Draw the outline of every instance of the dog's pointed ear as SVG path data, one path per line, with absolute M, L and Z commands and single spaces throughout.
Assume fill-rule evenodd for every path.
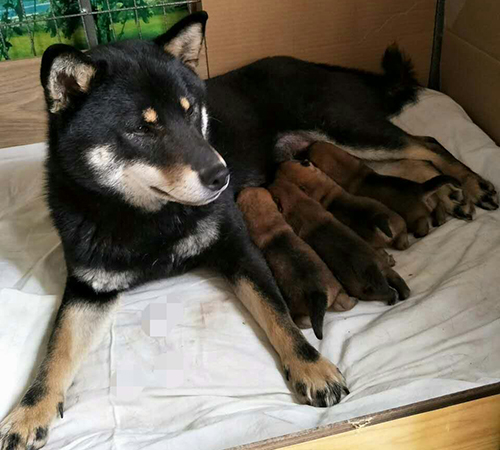
M 186 65 L 194 70 L 198 65 L 199 57 L 205 34 L 205 30 L 208 14 L 203 11 L 199 11 L 188 16 L 177 23 L 164 34 L 155 39 L 155 43 L 163 48 L 165 52 L 169 53 L 178 58 Z
M 74 48 L 68 45 L 60 44 L 56 44 L 49 47 L 43 54 L 41 66 L 41 83 L 44 89 L 48 110 L 52 113 L 58 113 L 69 107 L 76 98 L 85 94 L 88 92 L 92 81 L 97 73 L 97 67 L 85 54 Z

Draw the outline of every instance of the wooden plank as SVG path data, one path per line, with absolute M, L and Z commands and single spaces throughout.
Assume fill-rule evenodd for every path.
M 282 450 L 350 450 L 355 449 L 372 450 L 414 450 L 418 449 L 433 450 L 498 450 L 500 446 L 500 394 L 482 399 L 384 423 L 366 428 L 361 428 L 348 432 L 314 441 L 283 447 Z
M 296 450 L 333 448 L 341 450 L 345 447 L 337 447 L 337 441 L 329 441 L 335 437 L 346 435 L 355 431 L 371 429 L 381 425 L 428 414 L 446 410 L 462 405 L 468 405 L 481 399 L 497 399 L 493 401 L 496 414 L 496 423 L 492 422 L 491 436 L 500 444 L 500 383 L 495 383 L 420 402 L 341 422 L 313 429 L 287 435 L 233 448 L 228 450 L 272 450 L 285 449 Z M 373 448 L 412 450 L 423 448 L 427 449 L 438 448 L 421 446 L 411 442 L 408 447 L 400 447 L 399 440 L 397 445 L 384 447 L 380 443 L 373 447 L 367 447 L 368 449 Z M 426 427 L 429 423 L 416 418 L 414 424 L 423 423 Z M 315 447 L 316 443 L 329 446 L 326 447 Z M 358 445 L 344 448 L 358 448 Z M 464 407 L 462 411 L 466 411 L 468 407 Z M 462 447 L 472 449 L 477 447 Z M 494 449 L 499 450 L 499 445 Z M 392 428 L 388 425 L 388 429 Z
M 1 101 L 0 116 L 0 148 L 44 141 L 46 136 L 46 115 L 42 89 L 39 78 L 40 58 L 17 61 L 8 61 L 0 63 L 0 97 Z

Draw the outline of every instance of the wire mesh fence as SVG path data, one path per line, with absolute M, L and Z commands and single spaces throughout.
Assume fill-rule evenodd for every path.
M 80 49 L 87 49 L 99 44 L 132 38 L 151 39 L 162 33 L 188 13 L 201 7 L 201 0 L 0 0 L 0 60 L 19 59 L 40 56 L 49 45 L 57 42 L 70 44 Z

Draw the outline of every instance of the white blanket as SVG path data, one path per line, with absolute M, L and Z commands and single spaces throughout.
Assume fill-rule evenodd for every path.
M 207 272 L 198 271 L 145 286 L 123 296 L 120 311 L 101 345 L 85 361 L 66 397 L 64 419 L 56 419 L 46 449 L 120 449 L 217 450 L 318 426 L 494 382 L 500 382 L 500 213 L 481 211 L 472 223 L 452 219 L 404 252 L 394 252 L 398 271 L 407 281 L 413 293 L 408 300 L 391 307 L 378 302 L 361 303 L 348 313 L 327 313 L 324 340 L 318 342 L 310 330 L 305 331 L 308 340 L 344 372 L 351 394 L 335 407 L 319 409 L 295 403 L 278 368 L 278 361 L 263 333 L 222 280 Z M 0 150 L 0 353 L 3 363 L 0 372 L 0 418 L 7 414 L 23 393 L 41 356 L 41 349 L 60 301 L 65 278 L 62 249 L 43 200 L 43 144 Z M 500 187 L 500 151 L 454 101 L 438 92 L 424 91 L 418 104 L 410 107 L 394 122 L 413 134 L 434 136 L 460 159 Z

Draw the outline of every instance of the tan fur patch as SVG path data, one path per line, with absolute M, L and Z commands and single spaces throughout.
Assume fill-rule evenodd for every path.
M 83 359 L 91 349 L 93 345 L 99 342 L 110 323 L 111 315 L 117 305 L 117 301 L 109 304 L 107 309 L 103 307 L 96 308 L 86 305 L 70 306 L 63 314 L 51 340 L 51 351 L 47 355 L 41 366 L 46 375 L 34 383 L 41 383 L 44 389 L 44 396 L 33 406 L 18 406 L 0 424 L 0 433 L 18 433 L 22 442 L 27 448 L 35 444 L 37 428 L 47 428 L 58 412 L 58 405 L 64 402 L 66 392 L 73 381 L 75 374 Z M 37 449 L 44 443 L 37 441 Z
M 265 332 L 274 348 L 282 359 L 290 358 L 293 353 L 293 340 L 291 335 L 281 324 L 284 320 L 268 305 L 266 301 L 250 281 L 246 279 L 241 279 L 235 287 L 235 292 L 238 298 L 248 310 L 260 326 Z M 294 324 L 290 317 L 290 324 Z
M 180 100 L 180 103 L 182 107 L 185 111 L 188 111 L 191 105 L 188 99 L 184 97 L 183 96 Z
M 178 58 L 187 65 L 194 69 L 198 64 L 199 56 L 203 39 L 202 24 L 193 24 L 192 26 L 188 27 L 177 36 L 166 44 L 165 43 L 164 50 Z
M 289 377 L 290 384 L 302 402 L 310 404 L 317 404 L 317 396 L 318 392 L 324 393 L 329 391 L 328 395 L 324 396 L 325 406 L 331 406 L 340 399 L 340 392 L 338 399 L 331 389 L 331 385 L 346 386 L 342 375 L 335 365 L 321 356 L 315 361 L 306 361 L 297 354 L 296 345 L 302 338 L 305 345 L 307 343 L 289 316 L 279 314 L 270 307 L 267 302 L 248 279 L 240 279 L 235 287 L 235 293 L 263 329 L 274 348 L 279 355 Z M 299 384 L 305 392 L 300 392 L 296 389 Z
M 142 114 L 145 121 L 149 123 L 157 123 L 158 119 L 158 115 L 156 111 L 151 107 L 145 109 Z

